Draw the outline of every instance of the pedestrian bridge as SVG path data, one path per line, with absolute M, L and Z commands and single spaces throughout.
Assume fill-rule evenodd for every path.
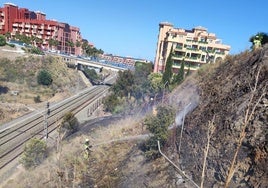
M 94 61 L 86 59 L 69 56 L 66 56 L 60 55 L 67 64 L 68 62 L 68 65 L 74 66 L 79 68 L 81 65 L 85 65 L 89 67 L 100 69 L 102 68 L 105 69 L 115 71 L 122 71 L 130 69 L 130 67 L 124 66 L 120 66 L 117 64 L 112 64 L 108 62 L 104 61 Z

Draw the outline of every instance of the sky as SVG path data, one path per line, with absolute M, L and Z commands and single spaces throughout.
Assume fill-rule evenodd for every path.
M 156 51 L 158 36 L 160 22 L 168 22 L 173 24 L 175 28 L 191 29 L 197 26 L 202 26 L 208 29 L 208 32 L 216 34 L 216 37 L 222 39 L 222 43 L 231 46 L 230 54 L 236 54 L 250 48 L 251 44 L 248 39 L 258 32 L 268 32 L 268 13 L 267 9 L 268 5 L 268 0 L 256 0 L 252 1 L 248 0 L 176 0 L 14 0 L 4 1 L 0 0 L 0 6 L 3 7 L 3 4 L 8 2 L 16 4 L 19 8 L 27 8 L 32 11 L 40 11 L 45 13 L 47 19 L 54 20 L 67 23 L 73 26 L 79 27 L 82 37 L 93 43 L 96 48 L 101 49 L 106 53 L 123 56 L 129 56 L 154 61 Z

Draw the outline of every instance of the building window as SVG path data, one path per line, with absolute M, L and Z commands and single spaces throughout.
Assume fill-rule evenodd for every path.
M 206 47 L 202 46 L 200 46 L 199 49 L 203 51 L 206 51 Z

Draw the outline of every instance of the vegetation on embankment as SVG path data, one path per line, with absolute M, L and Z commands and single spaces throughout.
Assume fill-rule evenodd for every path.
M 59 58 L 47 55 L 45 56 L 35 56 L 33 55 L 29 56 L 23 55 L 25 56 L 19 56 L 14 59 L 4 58 L 0 58 L 0 100 L 1 104 L 0 107 L 0 123 L 5 122 L 24 114 L 30 112 L 32 108 L 46 106 L 42 102 L 57 100 L 61 99 L 64 97 L 69 96 L 85 86 L 83 82 L 78 83 L 79 78 L 79 74 L 73 69 L 68 68 L 66 64 Z

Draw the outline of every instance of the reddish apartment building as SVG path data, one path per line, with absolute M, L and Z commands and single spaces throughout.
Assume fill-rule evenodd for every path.
M 82 51 L 81 47 L 77 47 L 76 44 L 77 41 L 81 42 L 82 38 L 79 27 L 70 26 L 68 23 L 63 23 L 51 20 L 46 20 L 46 14 L 39 11 L 31 11 L 26 8 L 20 8 L 16 5 L 11 3 L 5 3 L 3 8 L 0 8 L 0 34 L 11 33 L 11 36 L 16 36 L 16 34 L 25 35 L 29 37 L 36 37 L 42 40 L 39 43 L 33 42 L 33 45 L 37 46 L 43 49 L 50 50 L 55 50 L 59 52 L 64 53 L 76 55 L 81 55 Z M 50 39 L 58 40 L 58 45 L 54 46 L 49 44 Z

